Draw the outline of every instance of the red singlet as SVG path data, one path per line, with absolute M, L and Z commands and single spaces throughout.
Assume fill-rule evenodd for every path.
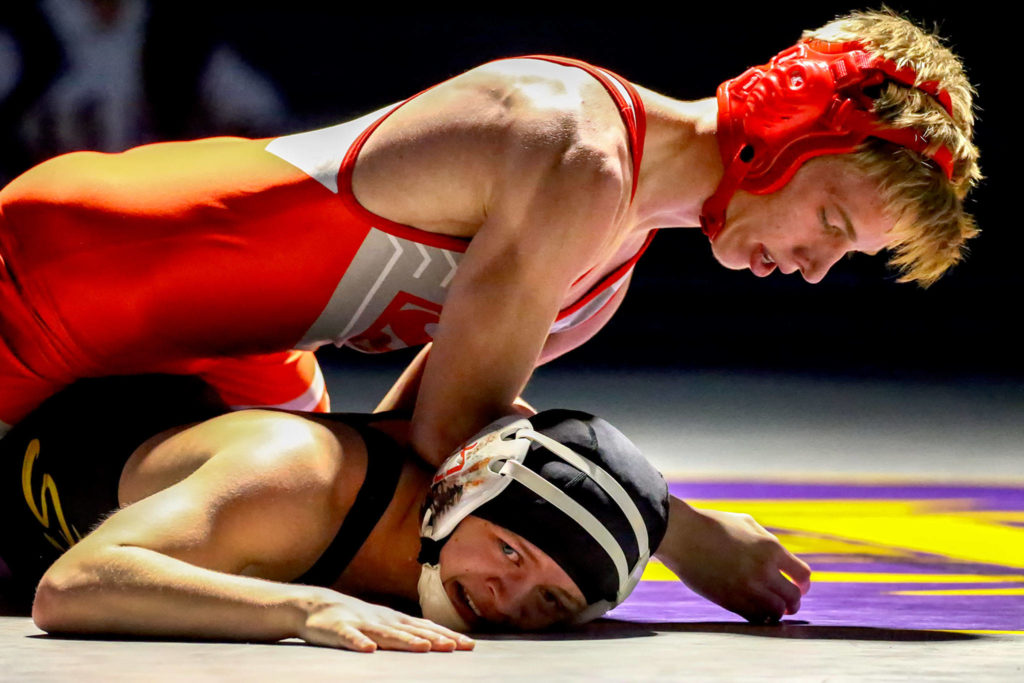
M 267 405 L 299 409 L 327 409 L 323 380 L 310 350 L 329 342 L 373 353 L 429 342 L 456 268 L 469 242 L 393 223 L 362 208 L 351 193 L 352 169 L 364 141 L 398 105 L 337 126 L 269 140 L 221 138 L 147 145 L 118 154 L 79 152 L 58 157 L 33 168 L 0 191 L 0 433 L 57 390 L 80 377 L 158 372 L 201 375 L 233 406 Z M 645 121 L 642 103 L 630 83 L 608 72 L 570 59 L 537 57 L 584 69 L 602 82 L 619 105 L 630 136 L 634 168 L 640 165 Z M 643 249 L 558 316 L 551 331 L 567 330 L 598 312 L 625 280 Z

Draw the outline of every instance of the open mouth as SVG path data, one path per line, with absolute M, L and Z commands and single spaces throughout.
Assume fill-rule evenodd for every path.
M 467 622 L 471 622 L 485 620 L 479 609 L 460 582 L 456 581 L 453 584 L 458 598 L 457 605 L 463 617 Z
M 776 266 L 776 261 L 762 243 L 753 252 L 750 259 L 750 270 L 756 275 L 760 277 L 764 277 L 772 273 Z

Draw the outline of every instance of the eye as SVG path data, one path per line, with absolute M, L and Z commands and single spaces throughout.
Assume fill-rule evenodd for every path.
M 503 540 L 499 539 L 498 543 L 502 553 L 512 561 L 517 564 L 519 563 L 520 555 L 514 548 Z
M 823 207 L 819 211 L 819 217 L 824 231 L 829 235 L 835 237 L 841 237 L 845 235 L 845 231 L 840 227 L 829 222 L 826 211 Z
M 543 610 L 552 617 L 556 622 L 568 619 L 571 614 L 571 611 L 562 600 L 560 600 L 557 594 L 550 590 L 541 588 L 540 591 L 540 597 L 543 603 Z

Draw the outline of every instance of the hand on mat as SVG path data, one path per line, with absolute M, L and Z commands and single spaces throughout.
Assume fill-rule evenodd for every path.
M 776 537 L 767 531 L 749 515 L 709 510 L 697 510 L 673 497 L 668 532 L 657 556 L 694 592 L 755 623 L 768 623 L 798 611 L 802 595 L 809 589 L 811 573 L 809 566 L 783 547 Z
M 425 619 L 413 617 L 386 607 L 365 602 L 345 595 L 335 594 L 331 600 L 311 606 L 298 636 L 310 644 L 349 649 L 362 652 L 372 652 L 379 648 L 420 652 L 435 651 L 471 650 L 475 644 L 473 640 L 463 635 Z

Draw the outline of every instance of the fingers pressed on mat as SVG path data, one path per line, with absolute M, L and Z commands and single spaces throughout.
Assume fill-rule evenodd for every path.
M 806 594 L 810 586 L 810 581 L 812 574 L 812 570 L 808 564 L 788 551 L 786 551 L 779 563 L 781 570 L 800 588 L 801 594 Z
M 406 623 L 414 626 L 426 628 L 453 640 L 461 646 L 467 646 L 471 649 L 475 642 L 473 639 L 461 633 L 435 623 L 426 619 L 410 617 Z
M 401 627 L 403 631 L 412 635 L 423 639 L 429 641 L 431 645 L 431 649 L 439 651 L 454 651 L 459 643 L 454 639 L 426 628 L 409 625 L 405 625 Z
M 372 639 L 368 637 L 355 627 L 346 626 L 340 629 L 337 634 L 339 642 L 335 645 L 356 651 L 363 652 L 374 652 L 377 648 L 377 643 Z
M 391 650 L 400 650 L 422 652 L 429 651 L 432 647 L 431 641 L 409 632 L 400 626 L 386 626 L 376 625 L 374 626 L 365 626 L 361 629 L 365 635 L 373 639 L 379 647 Z
M 761 624 L 777 622 L 785 613 L 786 605 L 783 599 L 766 588 L 754 597 L 748 609 L 741 613 L 749 622 Z
M 799 610 L 802 594 L 802 592 L 800 588 L 780 573 L 776 573 L 769 581 L 768 587 L 780 598 L 782 599 L 785 605 L 785 614 L 794 614 Z
M 413 636 L 410 634 L 404 634 L 400 635 L 383 635 L 378 638 L 378 645 L 384 649 L 418 652 L 427 652 L 433 649 L 430 641 L 425 639 Z

